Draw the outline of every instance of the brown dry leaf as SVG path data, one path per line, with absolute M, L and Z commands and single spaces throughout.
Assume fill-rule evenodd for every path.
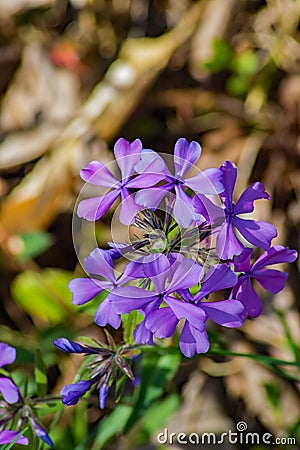
M 118 130 L 168 62 L 174 51 L 188 39 L 196 28 L 201 13 L 200 2 L 189 9 L 175 28 L 159 38 L 128 39 L 121 49 L 119 59 L 112 64 L 103 80 L 96 86 L 83 106 L 79 115 L 71 121 L 53 144 L 51 153 L 43 158 L 3 202 L 0 221 L 9 234 L 14 234 L 22 230 L 37 229 L 47 226 L 64 204 L 64 200 L 70 191 L 72 184 L 72 161 L 80 155 L 85 144 L 85 138 L 91 135 L 92 131 L 96 132 L 101 138 L 110 139 L 117 134 Z

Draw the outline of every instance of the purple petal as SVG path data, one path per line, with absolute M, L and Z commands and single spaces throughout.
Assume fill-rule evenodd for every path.
M 175 186 L 176 197 L 173 211 L 175 219 L 180 226 L 184 228 L 188 228 L 197 217 L 194 211 L 193 202 L 192 198 L 187 195 L 183 190 L 181 186 Z
M 203 195 L 199 194 L 194 196 L 193 201 L 195 212 L 205 217 L 206 220 L 213 224 L 222 224 L 225 220 L 225 212 L 223 208 L 215 204 L 208 198 Z
M 237 202 L 234 207 L 234 214 L 240 214 L 252 212 L 254 210 L 254 206 L 253 201 L 260 199 L 265 199 L 269 200 L 270 198 L 269 194 L 265 192 L 264 184 L 260 182 L 256 182 L 247 188 L 242 194 Z
M 181 177 L 196 163 L 199 158 L 201 154 L 201 146 L 195 141 L 189 142 L 184 138 L 179 138 L 175 144 L 174 153 L 174 164 L 175 174 L 180 177 Z
M 269 223 L 261 221 L 249 220 L 242 219 L 234 216 L 233 220 L 234 224 L 243 237 L 249 242 L 253 245 L 261 248 L 265 250 L 268 250 L 271 244 L 272 239 L 277 236 L 277 231 L 275 227 Z
M 16 358 L 16 352 L 15 348 L 14 348 L 9 345 L 5 343 L 0 342 L 0 367 L 10 364 L 14 362 Z
M 241 284 L 235 298 L 244 304 L 246 311 L 250 317 L 255 317 L 259 316 L 262 310 L 262 305 L 261 301 L 259 297 L 254 290 L 251 283 L 250 277 L 245 277 L 244 282 Z
M 44 428 L 34 417 L 30 416 L 29 415 L 29 420 L 37 436 L 41 439 L 48 445 L 53 448 L 54 444 Z
M 164 299 L 173 312 L 176 316 L 178 320 L 185 318 L 194 326 L 198 328 L 204 328 L 205 321 L 207 317 L 204 311 L 199 307 L 193 304 L 184 302 L 169 296 Z
M 169 183 L 169 184 L 161 187 L 145 189 L 140 191 L 136 193 L 135 200 L 138 204 L 153 210 L 157 209 L 159 205 L 170 189 L 172 189 L 173 185 Z
M 111 293 L 110 293 L 108 297 L 102 301 L 102 302 L 97 309 L 96 314 L 95 312 L 94 320 L 97 325 L 103 327 L 107 325 L 108 324 L 112 326 L 113 328 L 117 329 L 119 328 L 121 324 L 121 320 L 119 314 L 116 313 L 110 301 Z
M 110 294 L 110 300 L 113 306 L 114 311 L 119 314 L 129 313 L 133 310 L 137 310 L 145 306 L 149 303 L 154 301 L 158 298 L 157 294 L 134 286 L 126 286 L 122 288 L 117 288 L 113 290 Z
M 232 162 L 228 161 L 227 161 L 219 168 L 222 170 L 223 176 L 223 180 L 224 188 L 225 188 L 223 196 L 225 197 L 225 204 L 227 208 L 231 206 L 232 202 L 232 198 L 234 187 L 236 182 L 237 174 L 237 167 Z
M 82 305 L 86 303 L 92 299 L 104 289 L 99 285 L 100 281 L 96 280 L 93 280 L 89 278 L 77 278 L 70 281 L 68 286 L 73 295 L 72 298 L 72 303 L 76 305 Z
M 72 353 L 90 353 L 89 349 L 77 343 L 67 339 L 68 338 L 59 338 L 55 340 L 54 339 L 53 343 L 57 348 L 65 352 Z
M 216 250 L 219 257 L 224 260 L 234 258 L 232 257 L 239 254 L 243 251 L 244 247 L 238 239 L 235 234 L 232 226 L 232 222 L 227 220 L 224 224 L 221 229 L 217 235 L 216 246 Z
M 69 406 L 77 404 L 79 400 L 86 392 L 90 390 L 92 384 L 90 381 L 86 380 L 82 380 L 77 383 L 71 384 L 65 386 L 61 389 L 60 394 L 63 398 L 62 400 L 63 404 Z
M 145 320 L 143 320 L 136 328 L 134 331 L 133 335 L 135 342 L 142 344 L 148 344 L 152 345 L 153 343 L 153 334 L 150 330 L 146 328 L 145 324 Z
M 141 153 L 141 158 L 139 162 L 135 165 L 135 169 L 137 173 L 161 173 L 167 176 L 171 177 L 172 175 L 167 166 L 163 158 L 159 154 L 154 151 L 150 149 L 143 149 Z
M 147 172 L 149 173 L 143 173 L 137 176 L 131 180 L 127 183 L 126 184 L 126 188 L 137 188 L 135 189 L 147 188 L 154 185 L 159 182 L 165 179 L 165 174 L 157 173 L 153 173 Z
M 234 263 L 235 271 L 238 272 L 246 272 L 246 273 L 250 271 L 250 266 L 251 258 L 253 250 L 252 248 L 245 248 L 241 254 L 236 257 Z
M 161 338 L 170 337 L 174 334 L 178 321 L 178 319 L 173 312 L 170 307 L 165 307 L 157 310 L 147 315 L 145 320 L 145 324 L 146 328 L 150 330 L 154 333 L 156 337 Z
M 80 175 L 83 180 L 89 183 L 100 186 L 104 187 L 109 188 L 116 186 L 119 182 L 112 174 L 108 168 L 102 163 L 96 160 L 89 163 L 85 168 L 80 171 Z
M 271 248 L 266 252 L 261 255 L 252 266 L 252 272 L 253 272 L 267 265 L 271 265 L 286 262 L 290 263 L 296 260 L 297 256 L 297 250 L 290 250 L 289 248 L 277 245 Z
M 121 138 L 114 144 L 114 152 L 117 163 L 121 171 L 122 176 L 122 180 L 127 180 L 134 172 L 134 167 L 140 159 L 142 148 L 142 143 L 138 138 L 131 143 L 124 139 L 125 138 Z
M 166 256 L 162 254 L 156 254 L 154 259 L 147 264 L 145 264 L 144 271 L 145 276 L 149 278 L 153 281 L 156 292 L 160 294 L 165 291 L 165 286 L 166 282 L 169 272 L 170 266 L 170 262 Z
M 203 302 L 200 304 L 210 319 L 219 324 L 226 327 L 239 327 L 243 324 L 244 320 L 243 315 L 245 309 L 242 303 L 237 300 L 222 300 L 224 301 L 212 302 Z
M 255 272 L 252 276 L 263 286 L 263 288 L 272 293 L 275 294 L 279 292 L 283 289 L 288 276 L 287 272 L 282 272 L 277 270 L 269 269 L 264 269 Z
M 85 258 L 84 263 L 84 267 L 86 271 L 90 274 L 102 276 L 108 280 L 112 283 L 115 283 L 116 281 L 114 273 L 114 264 L 111 256 L 107 250 L 99 249 L 101 248 L 96 248 L 91 252 L 89 256 Z
M 195 295 L 195 300 L 199 300 L 205 297 L 211 293 L 228 288 L 233 286 L 237 283 L 238 279 L 237 275 L 225 264 L 221 264 L 210 268 L 205 277 L 200 290 L 196 296 Z
M 201 330 L 196 329 L 196 328 L 191 326 L 186 322 L 181 333 L 179 345 L 182 352 L 185 356 L 189 358 L 193 357 L 197 353 L 206 353 L 210 346 L 206 330 L 205 329 Z
M 15 403 L 18 401 L 19 397 L 19 390 L 18 388 L 10 378 L 4 377 L 0 377 L 0 391 L 5 401 L 11 404 Z
M 79 203 L 77 213 L 80 218 L 83 218 L 89 221 L 95 221 L 101 218 L 109 209 L 120 194 L 120 189 L 115 189 L 101 196 L 91 198 L 83 200 Z
M 204 268 L 190 258 L 184 258 L 180 263 L 176 263 L 172 265 L 170 273 L 170 279 L 169 286 L 166 292 L 171 293 L 176 291 L 180 289 L 183 290 L 193 286 L 200 282 L 203 277 L 204 273 Z
M 216 194 L 224 191 L 224 186 L 222 180 L 222 171 L 218 169 L 212 168 L 199 173 L 193 177 L 185 180 L 185 184 L 192 189 L 197 193 L 202 194 Z
M 109 389 L 107 383 L 102 383 L 99 389 L 99 405 L 101 409 L 103 409 L 105 408 L 106 400 L 108 395 Z
M 0 445 L 12 443 L 20 433 L 16 431 L 8 430 L 4 430 L 0 432 Z M 28 445 L 29 443 L 29 441 L 27 437 L 21 436 L 17 439 L 16 444 L 23 445 Z
M 141 206 L 137 204 L 133 195 L 125 188 L 123 188 L 121 192 L 122 199 L 121 202 L 120 213 L 119 217 L 121 222 L 125 225 L 130 225 L 134 223 L 136 215 L 142 208 Z

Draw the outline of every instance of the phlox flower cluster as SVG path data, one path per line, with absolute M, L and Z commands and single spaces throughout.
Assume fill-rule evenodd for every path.
M 131 143 L 122 138 L 115 143 L 114 153 L 119 172 L 119 177 L 100 161 L 91 161 L 80 173 L 85 182 L 107 189 L 104 194 L 82 200 L 78 207 L 78 216 L 89 221 L 95 221 L 103 217 L 119 197 L 120 201 L 119 218 L 121 223 L 130 227 L 136 237 L 127 242 L 110 242 L 107 249 L 96 248 L 84 259 L 84 268 L 89 277 L 72 279 L 69 285 L 75 305 L 82 305 L 96 298 L 99 293 L 106 292 L 106 297 L 99 305 L 95 314 L 95 323 L 101 327 L 109 325 L 116 329 L 121 326 L 121 315 L 136 311 L 140 312 L 140 320 L 134 331 L 134 339 L 137 344 L 153 344 L 155 338 L 169 338 L 178 332 L 180 351 L 188 358 L 208 351 L 210 344 L 206 328 L 209 320 L 224 327 L 239 328 L 247 318 L 257 317 L 262 311 L 262 303 L 255 289 L 254 279 L 270 293 L 277 293 L 283 289 L 288 273 L 265 267 L 279 263 L 292 262 L 298 257 L 296 251 L 271 243 L 278 233 L 271 223 L 255 220 L 248 215 L 254 212 L 254 202 L 258 200 L 269 201 L 270 197 L 261 182 L 252 183 L 235 202 L 234 189 L 237 177 L 237 167 L 228 160 L 221 167 L 194 171 L 201 154 L 201 146 L 196 142 L 181 138 L 175 144 L 172 167 L 167 164 L 163 156 L 152 150 L 143 148 L 141 141 L 137 139 Z M 66 404 L 72 404 L 91 387 L 92 381 L 85 380 L 62 390 Z M 221 300 L 213 301 L 212 294 L 226 289 L 227 294 Z M 120 260 L 127 262 L 121 274 L 117 270 Z M 104 398 L 101 388 L 105 383 L 100 381 L 100 405 Z M 74 352 L 69 345 L 64 344 L 62 350 Z M 78 347 L 76 351 L 82 353 L 82 349 Z

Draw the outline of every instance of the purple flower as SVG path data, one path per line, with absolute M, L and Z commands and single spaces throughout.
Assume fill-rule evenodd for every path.
M 19 398 L 19 389 L 9 377 L 0 376 L 0 391 L 5 401 L 12 404 L 17 402 Z M 0 343 L 0 368 L 6 365 L 14 362 L 16 357 L 16 350 L 12 347 L 4 343 Z
M 99 390 L 99 404 L 101 409 L 104 409 L 105 407 L 106 402 L 109 390 L 109 388 L 106 382 L 103 382 L 100 387 Z
M 4 430 L 0 432 L 0 445 L 9 444 L 13 442 L 20 433 L 16 431 L 8 430 Z M 29 443 L 29 441 L 27 437 L 21 436 L 17 439 L 16 444 L 24 445 L 28 445 Z
M 275 246 L 261 255 L 254 263 L 251 268 L 250 264 L 252 253 L 252 249 L 245 249 L 235 260 L 234 264 L 236 272 L 242 272 L 238 280 L 237 284 L 232 291 L 232 295 L 243 303 L 247 312 L 250 317 L 256 317 L 262 312 L 262 303 L 252 286 L 251 279 L 256 279 L 264 289 L 274 294 L 280 292 L 284 287 L 288 275 L 287 273 L 272 269 L 264 269 L 265 266 L 286 262 L 292 263 L 297 257 L 297 252 L 282 246 Z
M 208 318 L 221 325 L 227 327 L 240 327 L 244 321 L 244 306 L 238 301 L 234 299 L 218 301 L 219 302 L 199 302 L 202 298 L 208 295 L 212 292 L 224 289 L 233 286 L 237 280 L 237 276 L 224 264 L 210 269 L 203 280 L 201 289 L 194 299 L 196 304 L 182 302 L 178 309 L 180 301 L 176 299 L 172 300 L 168 307 L 158 309 L 147 315 L 145 322 L 145 327 L 152 331 L 158 338 L 168 337 L 172 336 L 180 319 L 186 319 L 184 326 L 181 333 L 179 345 L 182 352 L 186 357 L 191 357 L 196 353 L 205 353 L 209 348 L 209 341 L 205 327 Z M 193 299 L 183 289 L 180 293 L 187 299 Z
M 199 194 L 216 194 L 222 192 L 224 189 L 222 182 L 222 172 L 218 169 L 207 169 L 188 179 L 183 179 L 186 172 L 196 163 L 200 156 L 201 152 L 201 147 L 197 142 L 193 141 L 189 143 L 185 138 L 181 138 L 175 143 L 174 156 L 174 175 L 172 174 L 163 160 L 157 153 L 151 150 L 143 150 L 141 162 L 136 165 L 136 171 L 144 170 L 151 164 L 152 168 L 155 162 L 161 169 L 165 175 L 166 184 L 159 187 L 155 187 L 139 191 L 136 195 L 136 202 L 151 209 L 156 209 L 168 191 L 175 190 L 174 217 L 179 225 L 185 228 L 191 225 L 193 221 L 197 220 L 197 215 L 194 210 L 192 198 L 188 195 L 183 188 L 189 188 Z
M 225 189 L 221 195 L 223 198 L 225 210 L 220 208 L 219 218 L 225 213 L 224 222 L 220 230 L 217 235 L 216 248 L 218 256 L 223 259 L 232 259 L 234 255 L 240 254 L 243 250 L 244 246 L 236 235 L 235 229 L 237 229 L 244 239 L 251 244 L 266 250 L 270 249 L 271 240 L 278 234 L 274 226 L 266 222 L 246 219 L 241 219 L 240 215 L 249 213 L 254 210 L 254 201 L 258 199 L 270 199 L 269 195 L 265 192 L 263 184 L 259 182 L 254 183 L 245 190 L 236 203 L 233 203 L 232 197 L 237 175 L 237 169 L 235 165 L 227 160 L 221 167 L 223 174 L 223 182 Z M 203 213 L 200 203 L 195 205 L 197 213 Z M 213 214 L 218 217 L 217 209 L 219 208 L 214 204 Z
M 78 207 L 78 216 L 91 221 L 95 221 L 101 218 L 109 209 L 118 197 L 121 196 L 121 201 L 120 218 L 121 222 L 127 225 L 131 224 L 134 220 L 135 214 L 141 207 L 137 205 L 129 190 L 132 188 L 140 188 L 152 186 L 162 179 L 164 175 L 155 172 L 151 173 L 151 167 L 147 173 L 140 174 L 134 178 L 132 178 L 135 172 L 134 167 L 138 162 L 140 158 L 142 150 L 142 145 L 141 140 L 137 139 L 131 143 L 122 138 L 115 143 L 114 150 L 115 158 L 121 173 L 121 180 L 117 180 L 107 167 L 102 163 L 98 161 L 91 161 L 80 173 L 82 179 L 89 183 L 109 189 L 110 190 L 103 195 L 81 201 Z
M 133 267 L 132 262 L 127 265 L 123 275 L 117 280 L 115 276 L 113 260 L 111 256 L 107 251 L 97 248 L 96 247 L 84 261 L 84 266 L 86 271 L 95 276 L 101 277 L 104 279 L 88 278 L 77 278 L 72 280 L 69 284 L 69 288 L 73 294 L 72 302 L 76 305 L 82 305 L 93 299 L 95 297 L 102 291 L 107 291 L 108 295 L 98 308 L 95 315 L 95 321 L 100 327 L 109 324 L 116 329 L 120 326 L 121 322 L 120 317 L 112 308 L 110 300 L 113 291 L 130 279 L 130 272 Z

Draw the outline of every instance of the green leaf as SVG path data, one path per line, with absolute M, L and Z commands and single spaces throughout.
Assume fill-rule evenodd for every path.
M 46 370 L 40 350 L 37 350 L 35 354 L 35 360 L 36 364 L 34 374 L 35 372 L 35 378 L 37 389 L 37 393 L 39 397 L 43 397 L 46 395 L 47 391 L 47 377 Z
M 106 443 L 108 441 L 119 433 L 123 431 L 125 425 L 133 411 L 133 407 L 128 405 L 118 404 L 112 412 L 101 421 L 97 431 L 96 437 L 93 445 L 91 450 L 101 450 Z
M 50 247 L 53 243 L 53 239 L 51 234 L 46 232 L 28 232 L 18 235 L 21 241 L 20 250 L 17 255 L 20 259 L 25 260 L 31 259 L 41 254 Z
M 143 317 L 142 316 L 138 311 L 134 310 L 127 314 L 122 315 L 122 323 L 124 331 L 124 342 L 129 345 L 133 345 L 134 343 L 133 333 L 136 327 L 141 321 Z
M 266 391 L 268 400 L 269 400 L 273 407 L 277 408 L 278 409 L 279 408 L 281 395 L 282 394 L 281 390 L 279 386 L 274 384 L 275 383 L 266 383 L 265 382 L 264 387 Z
M 144 354 L 142 361 L 141 377 L 141 381 L 139 393 L 137 401 L 135 405 L 134 410 L 127 423 L 125 429 L 125 433 L 140 419 L 151 404 L 162 395 L 166 386 L 167 382 L 171 380 L 175 374 L 178 368 L 180 362 L 180 358 L 179 354 L 166 354 L 160 355 L 157 353 L 152 352 Z
M 64 321 L 69 315 L 71 311 L 76 311 L 76 307 L 72 305 L 71 294 L 68 288 L 68 283 L 73 277 L 73 273 L 58 269 L 46 269 L 42 272 L 28 271 L 22 273 L 16 277 L 12 284 L 11 289 L 13 297 L 20 307 L 33 318 L 38 318 L 51 323 L 59 323 Z

